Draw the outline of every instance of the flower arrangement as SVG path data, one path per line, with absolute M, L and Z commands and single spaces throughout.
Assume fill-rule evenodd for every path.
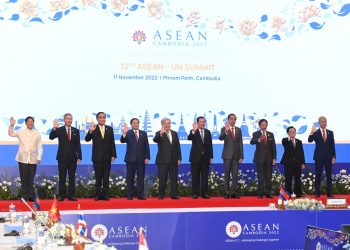
M 243 168 L 238 170 L 238 192 L 242 195 L 256 195 L 257 187 L 257 171 L 253 168 Z M 35 187 L 37 188 L 40 199 L 51 199 L 57 194 L 58 188 L 58 176 L 52 176 L 38 175 L 35 180 Z M 16 199 L 21 196 L 20 183 L 19 177 L 10 177 L 6 174 L 0 176 L 0 199 L 7 200 Z M 95 176 L 94 171 L 89 171 L 88 176 L 76 175 L 76 196 L 79 198 L 95 197 Z M 220 173 L 219 169 L 213 168 L 209 172 L 208 181 L 209 191 L 209 195 L 214 196 L 224 196 L 224 174 Z M 127 197 L 127 189 L 126 178 L 111 171 L 110 182 L 109 197 Z M 344 169 L 333 176 L 333 194 L 350 194 L 350 175 Z M 178 191 L 179 195 L 184 197 L 192 195 L 192 180 L 191 171 L 178 173 Z M 145 196 L 156 197 L 158 196 L 159 181 L 155 173 L 145 176 Z M 307 169 L 301 176 L 302 193 L 306 194 L 314 194 L 315 175 Z M 280 186 L 284 185 L 285 179 L 283 175 L 276 168 L 272 174 L 272 191 L 274 195 L 278 195 Z M 325 178 L 323 177 L 321 184 L 323 193 L 325 190 Z M 166 195 L 170 195 L 170 184 L 168 181 L 166 191 Z M 135 177 L 135 184 L 137 183 Z
M 286 201 L 285 204 L 286 209 L 293 210 L 309 210 L 316 211 L 323 210 L 325 207 L 321 201 L 318 201 L 314 199 L 304 198 L 299 198 L 301 199 L 290 200 Z

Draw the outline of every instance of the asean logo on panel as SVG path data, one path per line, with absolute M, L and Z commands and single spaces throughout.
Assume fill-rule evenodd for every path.
M 93 227 L 91 230 L 91 237 L 96 241 L 102 241 L 106 239 L 108 235 L 108 231 L 106 227 L 105 226 L 101 224 L 98 224 L 94 226 Z
M 242 227 L 241 227 L 240 223 L 239 223 L 236 221 L 232 221 L 228 223 L 226 227 L 226 233 L 229 237 L 234 238 L 236 238 L 241 235 L 242 231 Z
M 146 36 L 144 32 L 139 30 L 140 31 L 135 31 L 132 37 L 134 39 L 132 40 L 138 43 L 138 44 L 142 44 L 141 43 L 146 41 Z

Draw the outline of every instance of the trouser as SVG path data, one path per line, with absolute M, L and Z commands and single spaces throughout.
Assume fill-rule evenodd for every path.
M 271 190 L 272 170 L 272 160 L 264 160 L 266 161 L 260 163 L 256 163 L 257 167 L 258 185 L 258 195 L 264 195 L 262 194 L 271 195 Z
M 291 194 L 294 192 L 296 195 L 300 195 L 302 194 L 301 187 L 301 179 L 300 181 L 301 175 L 301 165 L 296 165 L 295 161 L 294 163 L 293 161 L 290 165 L 286 165 L 284 168 L 285 176 L 285 190 Z M 292 183 L 294 177 L 294 187 L 292 190 Z
M 322 174 L 323 166 L 325 167 L 326 176 L 327 188 L 327 195 L 332 195 L 332 165 L 331 160 L 325 160 L 321 161 L 315 161 L 315 193 L 316 195 L 320 195 L 321 182 L 321 178 Z
M 225 195 L 230 195 L 239 193 L 238 192 L 238 162 L 239 164 L 238 160 L 234 159 L 224 159 L 224 168 L 225 166 L 224 175 L 224 183 Z M 230 186 L 230 183 L 232 177 L 232 186 Z
M 63 197 L 62 198 L 66 196 L 66 183 L 67 171 L 68 173 L 68 184 L 69 182 L 68 189 L 68 196 L 70 197 L 74 197 L 75 195 L 75 178 L 77 163 L 74 159 L 74 161 L 58 161 L 59 179 L 59 197 Z
M 201 196 L 208 195 L 208 179 L 210 162 L 206 158 L 202 157 L 199 163 L 191 163 L 192 183 L 192 195 L 199 195 L 199 188 L 201 192 Z
M 94 161 L 93 163 L 95 174 L 95 180 L 96 178 L 95 187 L 95 191 L 96 197 L 102 197 L 100 196 L 108 197 L 109 185 L 109 179 L 111 167 L 111 162 L 110 160 L 106 160 L 104 161 Z
M 144 196 L 144 187 L 145 167 L 145 163 L 143 162 L 127 162 L 126 165 L 126 177 L 127 185 L 128 197 L 133 197 L 133 196 L 135 192 L 134 187 L 134 183 L 135 175 L 137 172 L 137 189 L 139 198 Z
M 19 162 L 19 170 L 21 182 L 21 187 L 24 199 L 25 198 L 30 198 L 34 199 L 34 180 L 36 172 L 37 165 L 35 164 L 28 164 Z
M 178 165 L 175 163 L 171 163 L 167 164 L 158 164 L 158 170 L 159 186 L 159 190 L 158 195 L 163 197 L 165 194 L 165 190 L 166 188 L 168 173 L 170 178 L 171 192 L 171 196 L 174 197 L 178 195 L 178 182 L 177 184 L 178 178 Z

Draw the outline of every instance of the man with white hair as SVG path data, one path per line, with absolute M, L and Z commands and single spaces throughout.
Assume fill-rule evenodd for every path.
M 178 167 L 180 164 L 182 159 L 179 138 L 177 132 L 171 130 L 171 120 L 168 118 L 164 118 L 160 121 L 162 126 L 160 131 L 156 132 L 155 136 L 153 139 L 154 142 L 158 144 L 158 152 L 156 158 L 156 163 L 158 166 L 159 190 L 158 195 L 158 199 L 164 199 L 167 180 L 168 172 L 170 177 L 171 191 L 171 199 L 179 199 L 178 192 L 178 187 L 177 183 L 178 179 Z
M 314 125 L 308 138 L 309 143 L 315 141 L 315 149 L 313 158 L 315 162 L 315 196 L 320 198 L 321 174 L 322 176 L 323 165 L 325 168 L 327 184 L 327 197 L 334 197 L 332 193 L 332 164 L 335 164 L 336 158 L 335 146 L 334 135 L 331 130 L 326 129 L 327 125 L 327 120 L 325 116 L 320 116 L 318 122 L 320 127 L 318 130 Z

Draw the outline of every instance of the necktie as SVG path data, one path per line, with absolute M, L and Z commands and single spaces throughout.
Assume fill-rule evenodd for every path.
M 202 129 L 200 133 L 202 141 L 204 144 L 204 133 Z
M 170 142 L 171 144 L 172 142 L 169 135 L 169 131 L 167 131 L 166 134 Z
M 263 132 L 263 141 L 266 145 L 267 141 L 266 133 L 264 130 Z
M 326 138 L 327 140 L 326 136 L 325 129 L 322 129 L 322 137 L 324 142 L 326 142 Z
M 101 126 L 100 129 L 101 134 L 102 138 L 103 139 L 104 139 L 105 131 L 105 130 L 104 126 Z
M 235 131 L 233 126 L 231 129 L 232 139 L 234 139 L 235 135 Z
M 138 132 L 137 131 L 133 132 L 135 133 L 135 136 L 137 143 L 139 139 Z
M 70 128 L 67 128 L 67 133 L 68 141 L 72 140 L 71 139 Z
M 296 143 L 295 138 L 292 139 L 293 147 L 295 148 L 296 147 Z

